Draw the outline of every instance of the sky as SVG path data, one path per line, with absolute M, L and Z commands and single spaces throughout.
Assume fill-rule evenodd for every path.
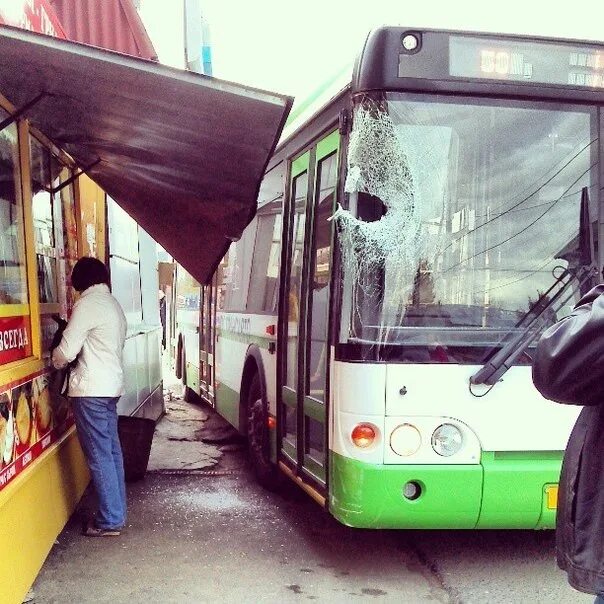
M 210 24 L 214 76 L 271 91 L 302 97 L 308 94 L 354 58 L 361 48 L 365 36 L 371 28 L 383 24 L 562 37 L 604 41 L 604 0 L 582 0 L 560 3 L 548 0 L 307 0 L 297 3 L 286 0 L 202 0 L 204 14 Z M 182 0 L 141 0 L 141 15 L 162 62 L 177 67 L 183 67 L 182 34 Z

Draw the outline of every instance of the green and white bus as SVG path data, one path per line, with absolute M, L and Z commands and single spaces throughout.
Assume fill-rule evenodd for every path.
M 220 264 L 211 283 L 200 288 L 193 324 L 178 333 L 178 366 L 189 392 L 194 390 L 246 436 L 258 478 L 269 486 L 283 473 L 296 482 L 342 523 L 359 528 L 550 528 L 554 526 L 558 479 L 563 450 L 579 409 L 544 401 L 531 384 L 531 354 L 542 328 L 566 315 L 602 268 L 602 146 L 604 123 L 604 45 L 591 42 L 389 27 L 371 31 L 349 77 L 295 112 L 269 164 L 259 193 L 257 214 Z

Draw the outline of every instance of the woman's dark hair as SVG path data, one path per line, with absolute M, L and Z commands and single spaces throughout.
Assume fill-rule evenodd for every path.
M 83 257 L 78 260 L 73 269 L 71 275 L 71 281 L 72 285 L 77 291 L 82 292 L 94 285 L 99 284 L 103 284 L 110 285 L 108 268 L 98 259 L 91 257 Z

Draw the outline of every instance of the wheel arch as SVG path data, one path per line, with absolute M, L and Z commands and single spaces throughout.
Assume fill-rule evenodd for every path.
M 263 400 L 267 404 L 267 389 L 264 365 L 259 347 L 252 343 L 248 348 L 242 374 L 240 393 L 239 418 L 240 432 L 246 435 L 247 429 L 247 399 L 250 385 L 254 374 L 258 374 L 260 382 L 260 387 Z

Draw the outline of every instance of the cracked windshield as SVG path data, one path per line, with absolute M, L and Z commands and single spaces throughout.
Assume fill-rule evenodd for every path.
M 549 306 L 545 314 L 548 325 L 565 315 L 579 298 L 579 284 L 576 279 L 555 304 L 548 304 L 546 293 L 565 268 L 575 274 L 582 264 L 579 234 L 581 195 L 595 199 L 595 164 L 597 152 L 595 114 L 590 108 L 542 104 L 538 109 L 521 102 L 465 101 L 459 103 L 436 99 L 428 102 L 395 92 L 376 99 L 364 98 L 356 107 L 349 146 L 346 188 L 350 210 L 339 209 L 335 216 L 339 226 L 343 261 L 343 311 L 341 343 L 350 347 L 387 350 L 398 359 L 416 362 L 481 362 L 538 302 Z M 590 222 L 596 219 L 596 209 L 592 201 Z

